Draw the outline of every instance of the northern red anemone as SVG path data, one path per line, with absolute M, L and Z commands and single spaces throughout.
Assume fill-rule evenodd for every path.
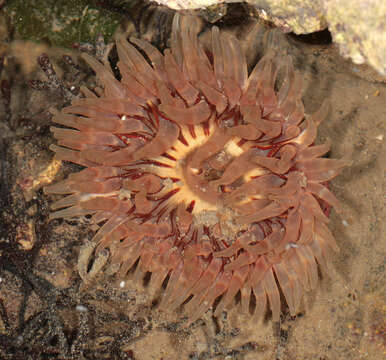
M 98 94 L 84 89 L 84 96 L 54 115 L 53 121 L 64 126 L 51 128 L 59 146 L 52 146 L 57 158 L 81 165 L 85 169 L 71 175 L 63 181 L 45 188 L 46 193 L 68 195 L 53 203 L 52 219 L 91 215 L 92 220 L 99 228 L 93 240 L 96 254 L 108 248 L 109 264 L 115 264 L 116 277 L 134 276 L 137 280 L 150 275 L 149 287 L 161 290 L 160 308 L 172 310 L 182 306 L 191 320 L 198 318 L 215 303 L 214 315 L 218 315 L 238 298 L 243 312 L 260 315 L 270 307 L 274 321 L 279 319 L 281 305 L 280 288 L 291 314 L 295 315 L 304 291 L 315 288 L 318 280 L 318 265 L 326 268 L 331 250 L 337 252 L 338 248 L 329 227 L 325 209 L 332 205 L 339 211 L 339 202 L 325 185 L 347 165 L 347 161 L 321 157 L 329 151 L 329 144 L 314 145 L 318 125 L 327 115 L 326 105 L 311 116 L 305 115 L 301 98 L 302 76 L 294 70 L 290 56 L 278 56 L 274 50 L 269 50 L 248 75 L 246 59 L 239 41 L 232 35 L 220 32 L 216 26 L 211 29 L 210 49 L 205 48 L 197 36 L 199 26 L 193 17 L 176 15 L 173 24 L 170 48 L 161 53 L 148 42 L 133 38 L 128 42 L 123 36 L 116 41 L 121 79 L 117 79 L 109 67 L 88 55 L 82 56 L 95 72 L 103 88 Z

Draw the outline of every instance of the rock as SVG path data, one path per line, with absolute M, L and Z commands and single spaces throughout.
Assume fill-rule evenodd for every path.
M 165 5 L 170 8 L 173 9 L 177 10 L 188 9 L 194 9 L 205 8 L 213 5 L 217 5 L 226 2 L 231 2 L 233 1 L 219 0 L 153 0 L 156 2 L 160 4 Z
M 340 52 L 343 57 L 351 58 L 354 63 L 359 64 L 367 63 L 383 75 L 386 76 L 386 2 L 375 0 L 346 0 L 342 1 L 334 0 L 322 0 L 323 10 L 334 42 L 339 46 Z
M 271 21 L 276 25 L 286 32 L 293 32 L 296 34 L 304 34 L 319 31 L 327 27 L 327 24 L 322 12 L 319 1 L 311 0 L 246 0 L 258 10 L 259 14 L 264 20 Z

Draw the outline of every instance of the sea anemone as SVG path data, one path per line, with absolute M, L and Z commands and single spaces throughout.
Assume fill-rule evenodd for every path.
M 160 289 L 160 309 L 177 310 L 182 304 L 186 315 L 193 321 L 214 305 L 214 316 L 238 302 L 244 313 L 262 315 L 270 307 L 274 321 L 279 319 L 283 294 L 291 315 L 295 315 L 304 292 L 314 288 L 318 280 L 318 265 L 327 269 L 331 250 L 337 251 L 338 247 L 328 226 L 328 210 L 332 205 L 337 211 L 341 209 L 336 198 L 328 189 L 327 182 L 333 178 L 348 164 L 346 160 L 320 158 L 329 151 L 329 144 L 314 145 L 318 125 L 328 114 L 326 104 L 311 116 L 305 115 L 301 97 L 302 77 L 294 68 L 290 57 L 269 50 L 249 74 L 244 53 L 238 39 L 212 26 L 209 49 L 198 38 L 198 24 L 194 17 L 175 15 L 172 26 L 171 47 L 162 53 L 145 41 L 120 37 L 116 43 L 120 81 L 108 67 L 85 53 L 82 57 L 94 70 L 103 88 L 98 91 L 84 90 L 84 96 L 54 115 L 53 121 L 64 126 L 51 128 L 59 146 L 51 146 L 57 158 L 81 165 L 84 169 L 69 176 L 63 181 L 45 188 L 46 193 L 68 195 L 52 204 L 51 219 L 88 215 L 99 228 L 93 240 L 96 255 L 102 251 L 108 252 L 110 265 L 115 265 L 115 276 L 124 279 L 130 275 L 139 280 L 147 276 L 149 288 Z

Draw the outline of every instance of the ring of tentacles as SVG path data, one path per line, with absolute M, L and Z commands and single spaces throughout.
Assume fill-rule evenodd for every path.
M 278 56 L 275 51 L 268 51 L 249 74 L 244 53 L 238 40 L 232 35 L 220 32 L 216 26 L 211 29 L 211 47 L 205 47 L 198 37 L 198 26 L 193 17 L 176 15 L 173 22 L 170 48 L 161 53 L 149 43 L 132 37 L 128 42 L 123 36 L 116 41 L 120 81 L 115 77 L 110 67 L 85 54 L 83 58 L 94 70 L 102 86 L 99 91 L 83 90 L 85 97 L 74 100 L 72 104 L 54 115 L 53 121 L 64 126 L 51 128 L 59 144 L 51 146 L 58 158 L 84 166 L 83 170 L 45 189 L 46 193 L 68 195 L 53 203 L 51 218 L 70 218 L 87 214 L 99 228 L 94 238 L 95 252 L 108 251 L 110 264 L 115 264 L 115 276 L 123 278 L 133 274 L 137 280 L 150 275 L 149 287 L 161 290 L 160 309 L 174 310 L 182 306 L 189 319 L 196 319 L 215 304 L 215 316 L 238 303 L 244 313 L 260 315 L 271 309 L 273 321 L 280 317 L 282 292 L 291 314 L 295 315 L 304 292 L 315 287 L 318 279 L 318 265 L 327 268 L 331 250 L 339 250 L 328 227 L 328 208 L 333 206 L 339 211 L 339 203 L 326 185 L 348 162 L 321 157 L 329 151 L 329 144 L 314 145 L 318 125 L 327 115 L 326 105 L 311 116 L 305 116 L 301 96 L 302 77 L 294 68 L 289 56 Z M 278 86 L 278 72 L 283 76 Z

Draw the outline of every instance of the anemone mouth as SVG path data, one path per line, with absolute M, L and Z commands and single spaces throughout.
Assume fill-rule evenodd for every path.
M 301 77 L 294 69 L 290 58 L 269 51 L 248 75 L 245 57 L 237 39 L 212 27 L 211 54 L 207 54 L 197 37 L 198 25 L 193 17 L 176 15 L 173 24 L 171 48 L 162 54 L 150 44 L 137 39 L 131 39 L 131 44 L 121 37 L 117 42 L 121 81 L 116 80 L 109 68 L 86 54 L 84 58 L 94 70 L 104 88 L 100 96 L 84 88 L 85 97 L 74 101 L 70 106 L 55 114 L 53 120 L 66 128 L 52 127 L 58 145 L 51 146 L 58 158 L 82 165 L 86 168 L 59 183 L 45 188 L 46 193 L 68 195 L 53 203 L 51 218 L 66 218 L 90 214 L 99 228 L 93 240 L 97 255 L 107 248 L 117 276 L 124 277 L 135 267 L 134 278 L 138 279 L 151 272 L 150 287 L 157 289 L 168 280 L 159 307 L 171 310 L 183 305 L 191 320 L 198 318 L 219 298 L 215 315 L 233 304 L 236 295 L 240 294 L 242 312 L 261 315 L 269 304 L 274 320 L 278 320 L 280 313 L 280 288 L 291 313 L 295 315 L 304 291 L 314 288 L 318 280 L 317 265 L 327 268 L 330 250 L 339 250 L 329 229 L 325 208 L 331 206 L 340 209 L 338 201 L 325 185 L 338 174 L 348 161 L 321 158 L 329 150 L 329 144 L 314 145 L 318 125 L 327 115 L 326 105 L 311 116 L 305 116 L 301 98 Z M 276 79 L 279 72 L 283 74 L 280 87 Z M 139 50 L 146 54 L 147 61 Z

